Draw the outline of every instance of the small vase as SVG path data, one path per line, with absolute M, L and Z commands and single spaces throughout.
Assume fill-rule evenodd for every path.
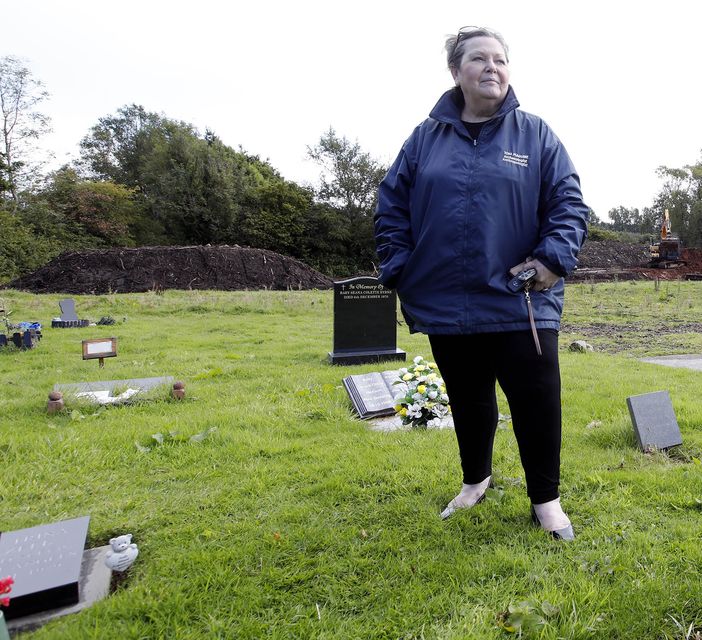
M 10 640 L 9 632 L 5 621 L 4 614 L 2 610 L 0 610 L 0 640 Z

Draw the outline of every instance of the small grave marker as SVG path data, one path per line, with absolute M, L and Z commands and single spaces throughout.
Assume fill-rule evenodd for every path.
M 399 380 L 399 372 L 395 370 L 389 370 L 381 373 L 377 372 L 347 376 L 342 381 L 356 411 L 361 419 L 367 419 L 382 416 L 395 414 L 394 405 L 394 398 L 400 391 L 399 387 L 404 386 L 403 393 L 407 385 L 394 385 L 395 381 Z
M 86 319 L 81 320 L 78 317 L 75 310 L 75 301 L 69 298 L 59 301 L 59 305 L 61 312 L 60 318 L 52 320 L 52 328 L 65 328 L 84 327 L 89 325 L 89 321 Z
M 3 610 L 8 620 L 38 612 L 74 604 L 79 601 L 79 583 L 84 548 L 90 517 L 85 516 L 77 518 L 0 534 L 0 565 L 3 575 L 11 575 L 15 581 L 12 590 L 10 604 Z
M 406 353 L 398 348 L 396 337 L 397 331 L 396 292 L 386 288 L 374 277 L 360 277 L 334 283 L 334 324 L 333 351 L 329 353 L 329 361 L 333 364 L 349 365 L 406 359 Z
M 99 364 L 100 368 L 104 367 L 104 358 L 111 357 L 116 357 L 117 353 L 117 339 L 115 337 L 104 339 L 82 340 L 82 346 L 83 360 L 94 359 L 99 359 Z
M 627 403 L 639 446 L 644 451 L 654 448 L 662 450 L 682 444 L 682 438 L 668 391 L 660 391 L 628 397 Z

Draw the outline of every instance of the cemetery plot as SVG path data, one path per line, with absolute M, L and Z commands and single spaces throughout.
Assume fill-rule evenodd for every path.
M 83 401 L 96 404 L 122 404 L 134 399 L 141 399 L 149 392 L 157 392 L 159 388 L 168 386 L 169 390 L 172 386 L 175 379 L 171 376 L 161 377 L 143 378 L 123 380 L 99 381 L 64 384 L 58 383 L 54 385 L 53 390 L 63 393 L 65 402 L 76 401 Z

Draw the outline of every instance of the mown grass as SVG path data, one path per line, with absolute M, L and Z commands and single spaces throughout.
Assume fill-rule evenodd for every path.
M 117 325 L 66 330 L 48 329 L 37 350 L 0 350 L 0 530 L 10 530 L 90 513 L 89 546 L 102 545 L 114 534 L 132 533 L 141 555 L 116 593 L 82 613 L 57 620 L 25 637 L 33 639 L 366 638 L 493 639 L 515 636 L 546 638 L 685 638 L 688 629 L 702 630 L 702 408 L 698 394 L 702 373 L 642 363 L 631 356 L 680 351 L 678 346 L 650 342 L 647 331 L 659 325 L 702 321 L 702 283 L 671 284 L 666 301 L 651 283 L 598 285 L 568 285 L 565 320 L 570 330 L 561 336 L 564 421 L 562 498 L 579 536 L 572 545 L 557 544 L 532 526 L 513 431 L 499 429 L 494 453 L 498 490 L 481 506 L 442 522 L 437 515 L 461 485 L 456 447 L 452 431 L 381 433 L 354 418 L 340 380 L 348 374 L 376 370 L 378 366 L 332 367 L 324 359 L 332 344 L 332 296 L 330 292 L 191 292 L 75 297 L 80 317 L 114 316 Z M 161 400 L 99 411 L 87 409 L 47 416 L 46 397 L 55 382 L 142 377 L 170 374 L 186 382 L 186 401 Z M 630 395 L 664 389 L 670 392 L 685 444 L 669 453 L 643 454 L 637 450 L 625 400 Z M 568 352 L 568 343 L 597 323 L 635 326 L 628 353 L 606 353 L 617 338 L 586 336 L 600 351 L 582 354 Z M 38 319 L 48 326 L 62 296 L 2 292 L 16 321 Z M 106 361 L 104 369 L 81 359 L 81 339 L 117 336 L 119 356 Z M 218 429 L 200 443 L 172 442 L 140 452 L 134 441 L 174 430 L 186 436 Z M 430 355 L 427 338 L 399 328 L 398 343 L 411 355 Z M 702 352 L 699 335 L 688 335 L 685 344 Z

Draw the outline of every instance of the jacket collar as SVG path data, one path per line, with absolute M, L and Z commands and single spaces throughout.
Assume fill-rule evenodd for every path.
M 459 87 L 454 87 L 443 94 L 430 113 L 430 117 L 442 122 L 452 124 L 459 132 L 463 133 L 466 130 L 461 121 L 461 114 L 464 103 L 464 99 L 461 91 Z M 499 118 L 519 107 L 519 103 L 513 89 L 510 85 L 506 96 L 502 104 L 497 112 L 492 119 Z

